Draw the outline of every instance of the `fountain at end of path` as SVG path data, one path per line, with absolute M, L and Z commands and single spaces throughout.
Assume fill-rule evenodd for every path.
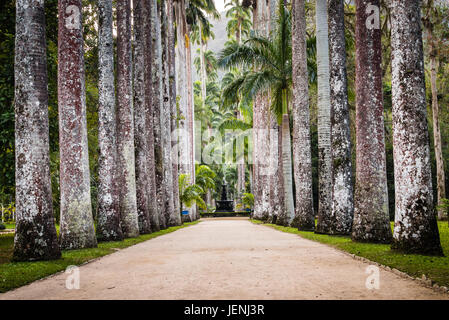
M 234 212 L 233 203 L 235 202 L 232 200 L 227 200 L 227 194 L 226 189 L 227 185 L 225 184 L 222 185 L 221 200 L 216 200 L 216 208 L 215 212 Z

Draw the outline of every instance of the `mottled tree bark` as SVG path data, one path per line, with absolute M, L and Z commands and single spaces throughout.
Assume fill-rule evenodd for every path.
M 151 223 L 149 202 L 150 200 L 149 188 L 148 155 L 149 149 L 148 142 L 147 119 L 146 115 L 148 107 L 146 104 L 149 100 L 145 98 L 147 94 L 145 78 L 146 67 L 145 54 L 148 49 L 149 40 L 146 33 L 149 27 L 149 15 L 145 4 L 145 0 L 134 0 L 133 16 L 134 18 L 134 50 L 133 63 L 134 67 L 133 72 L 134 79 L 133 83 L 134 93 L 134 125 L 135 131 L 134 135 L 135 141 L 135 161 L 136 183 L 136 193 L 139 230 L 139 234 L 146 234 L 151 232 Z
M 87 132 L 84 57 L 82 19 L 82 0 L 60 0 L 58 4 L 59 25 L 58 30 L 58 93 L 59 115 L 60 175 L 61 208 L 60 227 L 60 245 L 62 249 L 75 249 L 93 247 L 97 246 L 92 213 L 91 203 Z
M 295 216 L 294 200 L 293 195 L 293 180 L 291 150 L 292 150 L 291 145 L 290 124 L 288 112 L 285 105 L 284 115 L 283 113 L 281 129 L 282 141 L 281 153 L 282 157 L 282 163 L 283 183 L 285 214 L 285 224 L 289 226 L 298 227 L 296 220 L 294 224 L 293 224 Z M 284 89 L 284 103 L 287 104 L 287 93 Z
M 117 106 L 118 124 L 118 157 L 119 171 L 121 175 L 120 179 L 121 195 L 120 200 L 122 229 L 125 237 L 135 237 L 139 235 L 138 215 L 137 210 L 135 165 L 134 142 L 133 96 L 132 87 L 132 63 L 131 40 L 131 10 L 130 0 L 117 1 L 117 53 L 118 59 L 117 80 L 118 108 Z
M 393 0 L 390 2 L 392 18 L 392 74 L 393 124 L 393 143 L 395 183 L 395 224 L 392 248 L 409 253 L 443 255 L 433 203 L 432 181 L 426 103 L 424 66 L 420 8 L 421 0 L 412 0 L 405 2 Z
M 175 211 L 174 207 L 173 190 L 173 166 L 171 156 L 172 156 L 171 143 L 171 105 L 172 101 L 170 95 L 170 46 L 168 38 L 167 0 L 161 0 L 161 32 L 163 71 L 163 106 L 160 117 L 161 123 L 161 141 L 163 152 L 163 182 L 165 206 L 166 210 L 165 212 L 167 224 L 167 227 L 181 225 L 180 213 Z
M 354 209 L 353 198 L 351 152 L 350 129 L 350 123 L 347 90 L 346 55 L 345 38 L 344 9 L 344 0 L 329 0 L 328 5 L 330 73 L 330 101 L 331 105 L 332 151 L 332 221 L 331 233 L 347 235 L 351 232 Z
M 150 12 L 151 20 L 151 66 L 152 83 L 151 94 L 151 99 L 153 110 L 153 123 L 154 145 L 155 175 L 157 202 L 158 207 L 160 211 L 159 221 L 160 229 L 167 229 L 167 223 L 165 214 L 166 210 L 165 205 L 163 183 L 163 152 L 161 139 L 160 115 L 163 104 L 162 95 L 163 86 L 162 63 L 161 33 L 160 24 L 160 12 L 158 2 L 155 0 L 151 0 Z
M 385 243 L 390 243 L 392 238 L 389 220 L 384 133 L 381 57 L 381 33 L 379 19 L 379 0 L 356 0 L 356 142 L 356 176 L 354 200 L 354 216 L 352 234 L 352 239 L 358 241 Z
M 191 56 L 192 44 L 189 39 L 186 46 L 186 65 L 187 87 L 187 115 L 186 113 L 187 121 L 187 131 L 189 138 L 189 142 L 187 146 L 188 154 L 188 164 L 187 162 L 188 173 L 190 176 L 190 183 L 193 184 L 195 183 L 195 150 L 194 127 L 194 112 L 193 89 L 192 66 L 192 58 Z M 194 221 L 200 218 L 195 204 L 193 204 L 189 211 L 189 214 L 193 222 Z M 191 32 L 190 26 L 187 23 L 187 35 L 190 36 Z
M 437 77 L 437 49 L 435 43 L 435 39 L 433 32 L 434 25 L 430 21 L 426 21 L 427 37 L 430 65 L 430 77 L 432 100 L 432 115 L 433 129 L 434 145 L 436 164 L 437 192 L 437 201 L 438 205 L 442 205 L 442 199 L 446 197 L 444 161 L 443 162 L 442 145 L 439 118 L 439 105 L 438 100 Z M 445 210 L 441 208 L 438 212 L 438 219 L 443 219 L 445 215 Z
M 255 178 L 256 193 L 254 195 L 255 200 L 254 211 L 254 218 L 261 220 L 267 220 L 271 211 L 270 194 L 270 178 L 271 172 L 270 168 L 269 145 L 269 112 L 270 112 L 268 103 L 269 99 L 267 94 L 260 93 L 255 96 L 253 107 L 253 128 L 255 129 L 253 134 L 254 144 L 254 148 Z M 269 11 L 266 1 L 262 0 L 257 0 L 257 5 L 253 15 L 254 21 L 253 28 L 261 35 L 268 36 L 269 24 Z
M 275 133 L 276 137 L 270 137 L 270 164 L 273 170 L 272 174 L 269 178 L 270 188 L 270 205 L 271 209 L 269 213 L 269 222 L 273 223 L 274 222 L 281 225 L 288 225 L 289 223 L 285 206 L 284 187 L 284 179 L 282 162 L 282 130 L 278 123 L 276 115 L 271 111 L 270 118 L 270 129 L 271 127 L 270 135 Z M 276 28 L 276 23 L 278 4 L 278 0 L 270 0 L 268 6 L 270 23 L 268 32 L 273 33 Z M 240 33 L 240 29 L 238 29 L 236 33 Z M 238 38 L 240 38 L 240 34 L 238 34 Z
M 176 92 L 178 96 L 179 116 L 177 143 L 178 163 L 179 174 L 186 174 L 188 172 L 185 166 L 187 162 L 187 158 L 188 136 L 186 130 L 186 123 L 187 105 L 186 101 L 187 97 L 186 87 L 186 70 L 185 65 L 186 47 L 186 26 L 185 15 L 184 0 L 177 0 L 175 3 L 175 13 L 177 41 L 176 52 Z M 182 216 L 183 220 L 185 220 L 185 216 Z M 181 208 L 178 210 L 182 210 L 185 208 Z M 190 221 L 190 216 L 187 217 Z
M 270 120 L 271 134 L 277 133 L 275 137 L 270 137 L 270 142 L 274 145 L 270 145 L 271 149 L 270 153 L 271 159 L 271 165 L 274 173 L 270 176 L 270 197 L 272 212 L 269 212 L 269 222 L 282 225 L 287 224 L 284 197 L 284 186 L 282 162 L 282 136 L 281 129 L 277 121 L 277 117 L 271 114 Z
M 98 115 L 99 119 L 98 130 L 99 138 L 98 200 L 97 237 L 104 241 L 115 241 L 124 239 L 120 223 L 120 198 L 117 180 L 118 174 L 117 169 L 116 110 L 114 72 L 114 56 L 112 22 L 112 0 L 98 0 L 99 18 L 99 39 L 98 43 L 99 57 L 99 96 Z
M 155 232 L 160 230 L 160 217 L 161 213 L 158 205 L 157 196 L 156 178 L 155 159 L 154 118 L 154 104 L 152 99 L 153 95 L 153 79 L 152 54 L 154 50 L 153 46 L 154 46 L 152 35 L 152 0 L 144 0 L 145 9 L 148 16 L 147 26 L 145 30 L 145 62 L 145 88 L 146 92 L 145 97 L 145 113 L 147 137 L 147 151 L 148 189 L 147 189 L 149 213 L 152 231 Z
M 313 205 L 311 149 L 310 130 L 310 119 L 307 64 L 306 39 L 305 0 L 293 0 L 292 5 L 292 69 L 293 91 L 292 111 L 293 117 L 293 151 L 295 188 L 296 194 L 295 223 L 300 230 L 313 231 L 315 227 L 315 223 Z
M 15 136 L 16 190 L 16 231 L 14 241 L 14 248 L 13 259 L 17 261 L 48 260 L 60 258 L 60 254 L 54 220 L 52 201 L 49 152 L 49 134 L 47 74 L 44 1 L 16 0 L 15 68 Z
M 331 116 L 330 93 L 330 85 L 329 78 L 330 74 L 329 65 L 328 17 L 327 10 L 327 0 L 316 0 L 316 7 L 317 60 L 318 78 L 318 172 L 319 176 L 318 197 L 318 216 L 316 230 L 317 233 L 331 233 L 332 229 L 332 165 L 331 142 Z
M 177 149 L 173 147 L 178 143 L 174 138 L 173 133 L 177 128 L 177 120 L 178 116 L 177 111 L 177 100 L 176 79 L 175 44 L 175 27 L 174 18 L 175 10 L 173 0 L 167 0 L 167 24 L 168 22 L 167 31 L 168 50 L 169 58 L 168 57 L 169 64 L 170 104 L 171 141 L 172 152 L 171 156 L 172 160 L 173 201 L 175 214 L 180 215 L 179 181 L 178 180 L 178 165 L 179 157 L 178 153 L 173 150 Z M 181 218 L 179 218 L 178 223 L 181 223 Z

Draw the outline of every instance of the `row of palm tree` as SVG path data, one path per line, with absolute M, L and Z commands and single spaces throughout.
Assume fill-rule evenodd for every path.
M 200 25 L 204 29 L 203 35 L 211 31 L 205 13 L 217 15 L 213 1 L 203 0 L 178 1 L 134 0 L 119 1 L 115 4 L 116 24 L 116 40 L 113 27 L 114 13 L 112 0 L 99 0 L 96 8 L 98 21 L 99 76 L 98 91 L 99 172 L 97 222 L 95 228 L 91 204 L 86 117 L 83 24 L 83 5 L 81 0 L 64 0 L 58 2 L 59 27 L 58 32 L 58 88 L 60 155 L 60 186 L 61 194 L 60 231 L 58 240 L 53 214 L 49 160 L 48 98 L 45 29 L 45 14 L 43 1 L 30 6 L 28 1 L 18 0 L 16 4 L 16 96 L 15 100 L 16 122 L 16 198 L 17 211 L 14 260 L 34 260 L 59 258 L 61 249 L 77 249 L 97 246 L 97 241 L 121 240 L 181 224 L 181 205 L 180 201 L 178 173 L 194 176 L 193 101 L 192 95 L 190 45 L 189 41 L 194 25 Z M 181 135 L 180 140 L 187 137 L 188 144 L 171 141 L 171 132 L 178 128 L 187 130 L 188 134 Z M 187 148 L 177 153 L 171 150 L 176 144 Z M 189 220 L 198 219 L 193 209 Z M 175 55 L 175 40 L 178 50 L 181 54 Z M 180 83 L 179 79 L 186 79 L 187 83 Z M 116 57 L 113 51 L 116 42 Z
M 224 101 L 238 101 L 245 97 L 253 101 L 253 129 L 269 129 L 273 118 L 278 121 L 281 144 L 270 163 L 275 163 L 284 178 L 280 181 L 282 210 L 278 212 L 274 205 L 273 196 L 277 192 L 267 181 L 264 165 L 260 160 L 267 158 L 268 135 L 261 137 L 259 132 L 254 133 L 254 174 L 253 178 L 255 202 L 254 214 L 256 218 L 326 234 L 351 234 L 353 240 L 380 243 L 392 243 L 392 247 L 403 251 L 442 255 L 432 197 L 428 134 L 425 114 L 426 110 L 420 1 L 412 1 L 411 5 L 395 2 L 391 4 L 392 38 L 393 136 L 396 194 L 395 227 L 392 235 L 389 220 L 384 133 L 381 56 L 380 1 L 356 0 L 356 154 L 355 187 L 352 186 L 351 143 L 350 137 L 345 38 L 344 1 L 334 0 L 316 0 L 316 49 L 311 46 L 307 36 L 305 18 L 305 1 L 293 0 L 292 3 L 278 2 L 277 17 L 270 16 L 270 8 L 258 1 L 253 13 L 255 30 L 241 42 L 231 42 L 221 51 L 218 61 L 219 66 L 231 70 L 240 69 L 239 74 L 223 88 Z M 312 193 L 308 83 L 314 80 L 310 56 L 316 50 L 316 58 L 318 93 L 318 162 L 319 186 L 317 224 L 315 227 Z M 414 66 L 408 73 L 398 57 Z M 406 135 L 420 137 L 413 141 L 407 140 Z M 266 25 L 274 25 L 268 34 Z M 290 118 L 293 118 L 293 127 L 290 131 Z M 296 190 L 295 200 L 293 194 L 294 186 Z

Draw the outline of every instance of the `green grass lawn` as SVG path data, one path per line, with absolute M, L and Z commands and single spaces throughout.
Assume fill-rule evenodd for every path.
M 90 260 L 110 254 L 116 251 L 115 249 L 122 249 L 136 244 L 198 223 L 199 221 L 189 223 L 185 223 L 181 226 L 173 227 L 153 233 L 137 237 L 115 242 L 99 242 L 98 248 L 62 251 L 62 256 L 59 260 L 48 261 L 26 262 L 11 262 L 13 250 L 13 244 L 14 234 L 0 234 L 0 293 L 19 287 L 57 272 L 65 270 L 68 265 L 79 265 Z
M 441 257 L 425 256 L 413 254 L 403 254 L 390 250 L 390 245 L 361 243 L 353 242 L 349 236 L 333 236 L 318 234 L 311 232 L 298 231 L 296 228 L 286 227 L 270 224 L 264 224 L 265 225 L 281 231 L 296 234 L 304 238 L 326 244 L 341 250 L 366 258 L 370 260 L 399 270 L 415 277 L 420 277 L 424 274 L 439 285 L 449 287 L 449 230 L 447 221 L 438 222 L 439 225 L 440 237 L 445 257 Z M 250 220 L 254 223 L 263 225 L 262 221 L 254 220 Z

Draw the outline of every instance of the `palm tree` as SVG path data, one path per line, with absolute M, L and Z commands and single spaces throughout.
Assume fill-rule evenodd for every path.
M 198 185 L 189 183 L 190 179 L 191 180 L 189 176 L 185 174 L 179 174 L 179 189 L 181 209 L 183 205 L 188 208 L 193 207 L 195 204 L 204 209 L 207 208 L 202 197 L 204 190 Z
M 307 45 L 306 23 L 305 16 L 305 0 L 293 0 L 292 7 L 292 74 L 293 98 L 292 102 L 293 126 L 293 143 L 294 173 L 296 196 L 295 224 L 300 230 L 313 231 L 315 228 L 315 223 L 313 205 L 312 172 L 311 142 L 310 133 L 310 113 L 309 109 L 308 74 Z
M 28 0 L 17 0 L 16 5 L 15 82 L 15 127 L 16 201 L 16 228 L 13 258 L 17 261 L 58 259 L 60 254 L 54 221 L 51 186 L 49 151 L 49 132 L 47 74 L 45 20 L 45 13 L 43 1 L 30 6 Z
M 116 115 L 114 67 L 113 37 L 112 22 L 112 0 L 101 0 L 98 2 L 99 16 L 99 86 L 98 125 L 99 159 L 98 180 L 99 178 L 98 193 L 97 234 L 100 239 L 108 241 L 115 241 L 123 239 L 123 235 L 120 225 L 120 204 L 119 187 L 117 182 L 118 174 L 117 166 Z
M 88 154 L 85 85 L 84 54 L 82 19 L 82 0 L 60 0 L 58 4 L 59 21 L 58 36 L 58 88 L 60 156 L 60 182 L 61 204 L 60 227 L 60 245 L 62 249 L 77 249 L 98 246 L 95 234 L 91 203 L 89 163 Z
M 167 0 L 167 38 L 169 70 L 170 96 L 170 112 L 171 132 L 177 130 L 178 126 L 177 94 L 176 75 L 175 35 L 175 9 L 173 0 Z M 179 154 L 176 152 L 172 152 L 172 167 L 173 195 L 174 211 L 175 213 L 180 211 L 180 207 L 178 179 L 178 170 Z M 171 142 L 172 151 L 176 150 L 175 145 L 178 143 L 173 138 Z
M 212 25 L 209 22 L 205 25 L 208 27 L 203 28 L 201 23 L 197 25 L 193 25 L 192 28 L 191 37 L 192 43 L 195 43 L 199 45 L 199 62 L 200 68 L 198 68 L 201 80 L 201 95 L 203 102 L 206 98 L 206 83 L 208 78 L 208 74 L 206 71 L 206 59 L 205 55 L 207 50 L 206 46 L 208 41 L 215 38 L 215 36 L 211 29 Z M 196 58 L 195 58 L 194 62 L 195 66 L 197 63 L 195 62 Z
M 126 0 L 117 2 L 117 58 L 118 62 L 117 77 L 117 90 L 118 100 L 117 110 L 118 130 L 117 134 L 118 138 L 118 155 L 119 171 L 121 174 L 120 184 L 121 188 L 120 207 L 121 205 L 121 223 L 123 232 L 125 237 L 135 237 L 139 235 L 139 230 L 137 208 L 135 166 L 134 141 L 134 135 L 132 79 L 132 75 L 131 28 L 131 0 Z
M 421 23 L 421 0 L 411 0 L 406 3 L 399 1 L 392 2 L 391 10 L 392 32 L 392 55 L 393 139 L 395 190 L 396 194 L 395 209 L 395 224 L 392 248 L 411 253 L 443 255 L 433 203 L 432 177 L 430 159 L 430 152 L 427 119 L 426 93 Z
M 186 64 L 185 62 L 187 79 L 187 109 L 185 115 L 187 120 L 188 144 L 188 162 L 186 163 L 193 185 L 195 181 L 195 150 L 194 127 L 194 116 L 193 93 L 192 70 L 191 48 L 191 44 L 188 39 L 186 42 Z M 206 15 L 210 15 L 214 18 L 218 19 L 220 16 L 216 8 L 213 0 L 189 0 L 185 9 L 186 33 L 186 39 L 190 38 L 192 34 L 192 26 L 199 25 L 201 29 L 206 29 L 210 27 L 210 25 Z M 193 219 L 197 220 L 199 216 L 196 212 L 195 208 L 192 207 Z M 209 33 L 204 31 L 204 34 L 211 34 Z M 199 34 L 203 34 L 201 30 Z
M 181 224 L 180 216 L 175 210 L 173 195 L 173 171 L 171 146 L 171 115 L 170 80 L 169 76 L 170 72 L 170 47 L 168 39 L 168 25 L 166 1 L 160 1 L 161 33 L 162 53 L 163 97 L 163 107 L 161 110 L 160 118 L 161 134 L 161 143 L 163 151 L 163 183 L 165 206 L 165 211 L 167 226 L 176 226 Z
M 446 198 L 445 177 L 444 162 L 443 160 L 441 135 L 439 117 L 439 110 L 437 84 L 438 51 L 444 45 L 442 40 L 438 40 L 438 27 L 442 24 L 445 14 L 447 15 L 449 7 L 444 8 L 441 4 L 434 3 L 434 0 L 427 0 L 425 3 L 425 16 L 422 18 L 427 32 L 428 54 L 430 62 L 430 78 L 432 98 L 432 111 L 434 146 L 436 162 L 437 194 L 437 201 L 438 205 L 442 206 L 442 199 Z M 443 208 L 438 211 L 438 218 L 443 219 L 445 214 Z
M 159 220 L 160 229 L 166 229 L 167 227 L 165 202 L 163 150 L 161 131 L 161 112 L 163 112 L 163 95 L 162 51 L 162 47 L 160 18 L 160 6 L 157 0 L 148 0 L 149 4 L 151 21 L 150 25 L 151 49 L 150 55 L 151 63 L 151 83 L 150 98 L 152 109 L 151 113 L 153 121 L 154 154 L 156 194 L 157 204 L 160 213 Z
M 254 143 L 253 158 L 253 164 L 254 194 L 255 198 L 254 213 L 254 217 L 261 220 L 268 220 L 272 211 L 272 202 L 270 198 L 271 194 L 270 178 L 271 172 L 269 171 L 271 162 L 269 155 L 270 150 L 266 142 L 269 138 L 268 131 L 270 121 L 269 98 L 268 93 L 260 93 L 253 99 L 253 125 L 254 129 L 253 136 Z M 270 17 L 266 0 L 253 0 L 253 27 L 256 33 L 267 37 L 269 33 L 269 21 Z
M 149 25 L 149 15 L 145 4 L 145 0 L 135 0 L 133 4 L 134 20 L 134 36 L 133 73 L 134 104 L 135 152 L 136 176 L 136 189 L 137 209 L 140 234 L 146 234 L 151 232 L 151 228 L 150 199 L 148 193 L 149 185 L 149 165 L 148 154 L 149 150 L 148 145 L 149 140 L 148 137 L 147 124 L 148 118 L 141 115 L 146 115 L 148 107 L 148 103 L 145 78 L 147 72 L 145 57 L 149 41 L 147 32 Z
M 207 195 L 209 191 L 215 189 L 215 183 L 214 179 L 216 176 L 216 174 L 209 166 L 205 165 L 198 165 L 196 169 L 196 178 L 195 180 L 197 185 L 199 185 Z
M 350 234 L 352 226 L 353 214 L 353 197 L 351 152 L 350 127 L 347 83 L 346 62 L 345 30 L 344 17 L 344 0 L 328 0 L 329 20 L 329 43 L 330 65 L 330 101 L 332 108 L 331 118 L 332 134 L 332 188 L 332 218 L 331 233 L 336 234 Z
M 225 4 L 225 8 L 230 7 L 226 12 L 226 18 L 229 18 L 226 29 L 228 34 L 229 39 L 231 35 L 235 35 L 235 41 L 240 44 L 242 36 L 249 36 L 252 24 L 251 21 L 251 10 L 247 7 L 243 6 L 243 1 L 237 0 L 232 0 Z
M 332 211 L 332 167 L 331 144 L 331 116 L 330 93 L 330 84 L 329 79 L 330 75 L 329 62 L 328 20 L 327 7 L 327 0 L 316 0 L 316 27 L 317 49 L 318 90 L 318 169 L 319 175 L 318 216 L 316 230 L 317 233 L 331 233 L 332 221 L 331 215 Z
M 380 0 L 356 0 L 356 143 L 356 176 L 354 200 L 354 218 L 352 232 L 352 239 L 359 241 L 387 243 L 391 242 L 392 237 L 389 219 L 384 131 L 381 58 L 381 31 L 378 27 Z
M 285 9 L 284 4 L 280 2 L 279 7 L 278 28 L 271 38 L 253 35 L 242 44 L 232 43 L 220 53 L 219 66 L 226 67 L 246 66 L 254 68 L 232 82 L 225 90 L 224 94 L 226 95 L 233 91 L 252 98 L 261 93 L 271 92 L 271 107 L 281 124 L 282 157 L 284 192 L 284 197 L 286 212 L 286 217 L 278 217 L 284 224 L 289 225 L 294 219 L 294 208 L 292 178 L 291 144 L 288 109 L 291 98 L 292 73 L 291 68 L 291 24 L 289 11 Z
M 160 97 L 160 94 L 155 94 L 154 81 L 158 84 L 158 74 L 153 67 L 153 62 L 158 60 L 153 54 L 157 53 L 157 49 L 153 36 L 155 36 L 155 23 L 154 19 L 156 16 L 153 12 L 154 7 L 153 0 L 144 0 L 145 11 L 148 16 L 149 21 L 145 31 L 145 37 L 144 41 L 147 49 L 144 50 L 144 76 L 146 92 L 145 97 L 145 119 L 147 138 L 147 173 L 148 175 L 147 192 L 151 229 L 154 232 L 160 230 L 161 226 L 160 208 L 157 195 L 156 171 L 155 148 L 155 125 L 154 112 L 155 106 L 161 101 L 155 99 Z

